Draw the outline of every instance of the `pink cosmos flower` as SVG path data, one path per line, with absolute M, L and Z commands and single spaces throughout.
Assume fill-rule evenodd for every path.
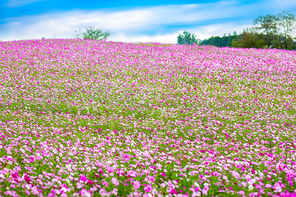
M 127 172 L 131 177 L 136 177 L 136 172 L 132 170 L 131 170 Z
M 245 192 L 244 191 L 240 191 L 237 193 L 243 196 L 245 195 Z
M 174 185 L 175 184 L 178 184 L 180 182 L 177 180 L 173 180 Z
M 119 183 L 116 177 L 113 177 L 112 179 L 112 183 L 116 186 L 120 185 L 119 184 Z
M 145 186 L 144 190 L 146 190 L 144 191 L 148 193 L 152 191 L 152 187 L 150 183 L 149 185 Z
M 233 177 L 238 178 L 240 177 L 240 174 L 238 172 L 234 171 L 232 173 Z
M 112 167 L 107 167 L 107 171 L 110 173 L 115 172 L 115 169 Z
M 116 197 L 117 193 L 118 189 L 116 188 L 114 188 L 112 192 Z
M 279 183 L 275 183 L 274 188 L 276 193 L 277 192 L 281 192 L 282 190 L 282 188 L 280 184 Z
M 165 177 L 167 175 L 163 172 L 160 174 Z
M 272 188 L 272 185 L 268 184 L 267 183 L 265 187 L 268 188 Z
M 203 190 L 202 188 L 202 193 L 205 195 L 207 195 L 208 191 L 208 189 L 204 188 Z
M 104 181 L 103 184 L 107 189 L 108 186 L 108 182 Z
M 216 171 L 214 171 L 213 174 L 213 176 L 219 176 L 219 173 Z
M 134 184 L 134 188 L 137 189 L 140 187 L 140 182 L 139 181 L 135 181 Z
M 62 192 L 61 197 L 67 197 L 69 196 L 65 193 L 63 193 Z M 91 196 L 89 195 L 84 195 L 87 196 Z
M 153 176 L 148 176 L 148 179 L 153 182 L 155 181 L 155 177 Z
M 249 181 L 251 180 L 251 176 L 250 175 L 246 175 L 245 178 L 248 182 Z
M 161 164 L 157 163 L 156 166 L 158 170 L 161 170 L 162 166 Z
M 80 192 L 80 194 L 84 197 L 90 197 L 91 195 L 84 187 Z
M 103 188 L 101 188 L 99 192 L 102 196 L 105 196 L 106 194 L 106 190 Z

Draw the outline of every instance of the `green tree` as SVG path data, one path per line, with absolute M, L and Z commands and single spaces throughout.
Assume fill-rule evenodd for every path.
M 239 39 L 234 39 L 231 44 L 232 44 L 232 47 L 241 48 L 267 48 L 268 44 L 264 42 L 264 36 L 261 32 L 261 34 L 256 33 L 254 30 L 250 29 L 245 29 L 247 30 L 244 30 Z
M 196 44 L 200 44 L 201 40 L 199 39 L 194 38 L 196 37 L 193 33 L 192 35 L 188 32 L 184 31 L 182 36 L 180 33 L 177 38 L 177 44 L 182 44 L 180 45 L 186 44 L 191 45 L 195 43 Z
M 286 11 L 281 12 L 283 13 L 278 14 L 278 23 L 280 27 L 282 27 L 283 34 L 282 34 L 284 38 L 284 48 L 287 49 L 292 49 L 293 41 L 292 35 L 291 34 L 292 32 L 296 27 L 295 25 L 296 21 L 295 15 L 290 13 Z
M 233 46 L 231 44 L 233 40 L 238 38 L 239 37 L 235 31 L 232 36 L 230 33 L 227 37 L 225 33 L 223 37 L 215 36 L 216 37 L 212 36 L 211 38 L 203 40 L 200 45 L 210 45 L 218 47 L 229 47 Z
M 279 29 L 278 25 L 279 19 L 277 16 L 273 15 L 268 15 L 264 16 L 260 16 L 252 21 L 254 25 L 260 24 L 260 26 L 258 27 L 254 27 L 251 29 L 258 30 L 262 30 L 265 35 L 264 40 L 267 44 L 269 48 L 270 47 L 272 46 L 272 43 L 279 31 Z
M 88 27 L 91 29 L 87 29 L 86 32 L 85 31 L 81 37 L 81 31 L 78 35 L 75 30 L 76 36 L 75 38 L 88 39 L 97 40 L 101 40 L 106 39 L 109 35 L 110 37 L 110 33 L 108 32 L 104 32 L 103 34 L 102 30 L 98 29 L 96 29 L 96 30 L 91 27 Z

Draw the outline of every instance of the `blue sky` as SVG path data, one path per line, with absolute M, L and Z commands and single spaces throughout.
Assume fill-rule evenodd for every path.
M 212 0 L 208 1 L 204 0 L 184 0 L 180 1 L 154 0 L 127 1 L 123 0 L 107 1 L 90 0 L 86 1 L 76 0 L 0 0 L 0 40 L 5 41 L 38 39 L 44 38 L 74 38 L 75 32 L 79 33 L 79 29 L 84 33 L 89 26 L 106 31 L 111 32 L 106 41 L 137 42 L 177 43 L 177 36 L 185 31 L 195 34 L 198 39 L 206 39 L 212 36 L 222 36 L 236 31 L 240 33 L 246 28 L 253 26 L 252 20 L 260 15 L 273 14 L 277 14 L 283 11 L 288 11 L 296 15 L 296 0 L 252 0 L 220 1 Z

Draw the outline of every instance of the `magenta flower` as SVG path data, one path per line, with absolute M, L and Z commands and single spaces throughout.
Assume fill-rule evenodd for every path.
M 87 184 L 92 185 L 93 182 L 90 180 L 89 181 L 88 179 Z
M 167 175 L 163 172 L 160 174 L 165 177 Z
M 145 186 L 144 190 L 146 190 L 144 191 L 148 193 L 152 191 L 152 187 L 150 183 L 149 185 Z
M 171 189 L 170 193 L 173 194 L 178 194 L 178 193 L 174 188 L 172 189 Z
M 87 180 L 87 178 L 83 175 L 81 175 L 79 180 L 83 180 L 81 181 L 86 182 Z
M 242 173 L 243 172 L 247 171 L 246 170 L 244 166 L 241 168 Z
M 67 188 L 68 188 L 66 184 L 63 184 L 62 187 Z
M 10 175 L 15 179 L 17 179 L 19 175 L 18 172 L 15 172 Z
M 30 178 L 26 173 L 24 177 L 24 178 L 27 183 L 29 183 L 31 179 Z

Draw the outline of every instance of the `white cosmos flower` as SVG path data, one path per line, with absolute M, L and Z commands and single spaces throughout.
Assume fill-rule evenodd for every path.
M 255 188 L 251 185 L 248 186 L 249 190 L 253 190 Z

